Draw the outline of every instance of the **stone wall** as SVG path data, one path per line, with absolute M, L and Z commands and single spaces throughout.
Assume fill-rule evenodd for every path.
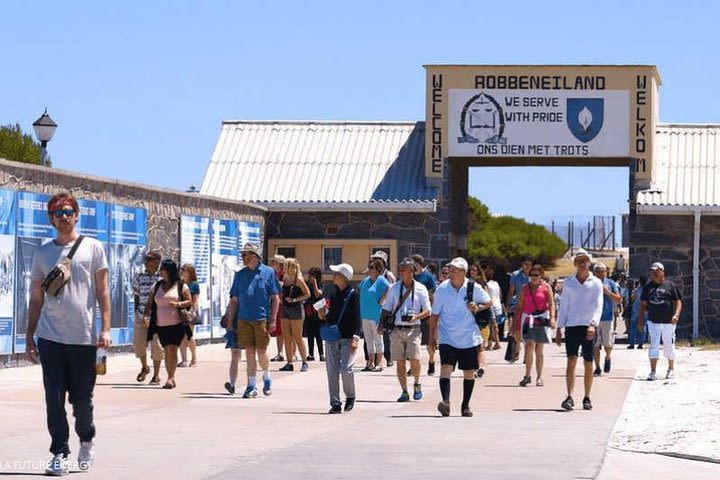
M 12 162 L 0 159 L 0 188 L 49 194 L 51 195 L 60 191 L 68 191 L 78 198 L 143 208 L 147 209 L 147 248 L 159 250 L 165 256 L 179 260 L 180 222 L 180 215 L 191 215 L 230 219 L 261 223 L 263 233 L 266 214 L 266 209 L 251 204 L 229 201 L 178 191 L 90 176 L 51 168 Z M 0 355 L 0 367 L 22 364 L 24 354 L 8 355 Z M 128 351 L 132 346 L 120 346 L 112 350 Z
M 68 191 L 78 198 L 100 201 L 147 209 L 148 216 L 147 233 L 148 248 L 161 251 L 163 256 L 179 259 L 179 220 L 181 215 L 193 215 L 256 222 L 264 225 L 266 212 L 263 208 L 247 203 L 235 202 L 178 191 L 90 176 L 51 168 L 0 160 L 0 188 L 52 194 L 62 190 Z
M 269 239 L 335 238 L 340 239 L 397 239 L 398 251 L 397 255 L 400 259 L 415 253 L 419 253 L 429 259 L 447 259 L 447 237 L 449 229 L 449 220 L 439 220 L 437 213 L 397 212 L 362 212 L 335 211 L 331 212 L 272 212 L 268 214 L 266 233 Z M 336 226 L 338 233 L 331 233 Z
M 636 277 L 643 275 L 648 276 L 650 265 L 656 261 L 662 262 L 665 267 L 668 278 L 681 288 L 683 299 L 683 310 L 677 332 L 678 338 L 690 338 L 692 334 L 693 266 L 693 249 L 694 219 L 692 215 L 637 215 L 635 227 L 629 234 L 631 276 Z M 700 306 L 699 325 L 700 335 L 720 339 L 720 217 L 704 215 L 701 219 L 700 260 Z

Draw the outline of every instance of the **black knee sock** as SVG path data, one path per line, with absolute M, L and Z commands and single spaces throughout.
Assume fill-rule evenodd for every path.
M 450 396 L 450 379 L 448 378 L 440 378 L 439 383 L 441 393 L 443 401 L 445 402 L 449 402 Z
M 464 378 L 463 387 L 463 397 L 462 408 L 470 407 L 469 405 L 475 383 L 474 379 L 469 380 Z

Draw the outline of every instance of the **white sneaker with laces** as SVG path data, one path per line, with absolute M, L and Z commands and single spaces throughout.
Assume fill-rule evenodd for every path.
M 674 378 L 674 370 L 672 369 L 668 369 L 666 377 L 666 379 L 670 379 Z
M 68 459 L 62 454 L 55 454 L 52 458 L 48 463 L 45 471 L 46 475 L 51 476 L 66 476 L 69 472 Z
M 91 440 L 86 442 L 80 442 L 80 449 L 78 455 L 78 465 L 79 469 L 83 471 L 87 471 L 92 465 L 94 460 L 94 444 Z
M 647 381 L 655 381 L 656 379 L 656 374 L 655 372 L 651 372 L 648 376 L 647 379 Z

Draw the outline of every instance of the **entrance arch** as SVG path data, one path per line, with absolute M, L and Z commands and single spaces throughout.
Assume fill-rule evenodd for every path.
M 649 187 L 652 174 L 653 133 L 657 122 L 660 79 L 656 66 L 642 65 L 611 66 L 564 65 L 426 65 L 426 146 L 425 170 L 426 178 L 440 187 L 439 214 L 449 216 L 448 252 L 450 256 L 467 254 L 468 170 L 474 166 L 627 166 L 630 172 L 628 190 L 630 229 L 634 226 L 636 193 Z

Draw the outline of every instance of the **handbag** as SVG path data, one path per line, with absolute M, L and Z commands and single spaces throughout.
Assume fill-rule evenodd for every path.
M 326 323 L 320 326 L 320 331 L 321 337 L 323 341 L 330 342 L 337 341 L 341 339 L 341 334 L 339 326 L 341 321 L 342 321 L 348 304 L 354 292 L 354 289 L 351 289 L 346 298 L 336 323 L 331 325 Z
M 512 334 L 507 337 L 507 345 L 504 357 L 505 361 L 512 363 L 517 361 L 517 354 L 516 339 Z
M 188 307 L 177 307 L 178 316 L 183 324 L 188 325 L 194 325 L 195 318 L 197 313 L 192 306 Z M 183 301 L 182 290 L 183 282 L 177 282 L 178 294 L 178 301 Z M 195 314 L 194 316 L 193 311 Z
M 481 310 L 474 314 L 475 321 L 479 328 L 485 328 L 491 323 L 492 319 L 492 308 Z M 470 279 L 467 284 L 466 300 L 468 304 L 473 302 L 474 284 L 475 284 L 474 280 Z
M 46 276 L 42 283 L 43 290 L 49 295 L 54 297 L 58 295 L 64 286 L 70 281 L 71 275 L 71 261 L 84 237 L 82 234 L 76 239 L 75 243 L 66 257 L 61 260 Z
M 400 298 L 398 303 L 396 307 L 392 312 L 385 309 L 381 309 L 380 322 L 384 332 L 389 332 L 393 330 L 395 325 L 395 318 L 397 313 L 408 297 L 413 290 L 407 290 L 404 295 L 402 292 L 403 286 L 400 282 Z

